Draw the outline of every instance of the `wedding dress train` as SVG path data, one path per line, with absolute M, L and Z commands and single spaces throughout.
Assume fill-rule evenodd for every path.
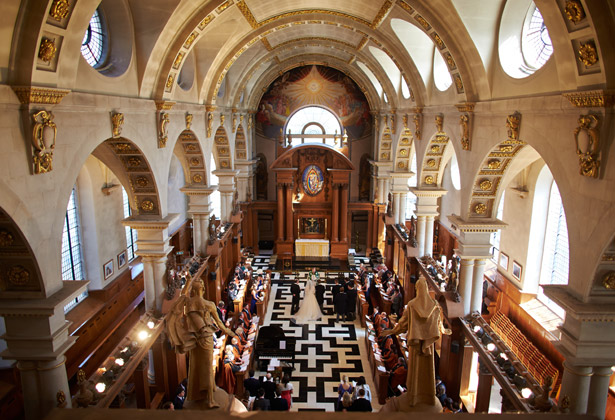
M 295 315 L 290 318 L 297 324 L 303 324 L 307 322 L 320 319 L 323 315 L 321 311 L 315 295 L 315 287 L 314 282 L 309 278 L 306 283 L 303 302 Z

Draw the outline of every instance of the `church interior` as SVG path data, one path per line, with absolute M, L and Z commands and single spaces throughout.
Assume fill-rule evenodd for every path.
M 584 416 L 615 420 L 615 9 L 614 0 L 3 0 L 0 4 L 0 282 L 0 419 L 162 418 L 164 408 L 187 413 L 214 398 L 220 419 L 251 410 L 290 410 L 298 419 L 303 411 L 371 411 L 385 417 L 391 411 L 506 414 Z M 307 321 L 297 315 L 312 302 L 316 315 Z

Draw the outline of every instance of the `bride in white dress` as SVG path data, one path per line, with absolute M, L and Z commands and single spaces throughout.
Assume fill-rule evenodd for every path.
M 297 324 L 304 324 L 309 321 L 318 320 L 323 316 L 316 298 L 315 295 L 315 285 L 312 279 L 308 278 L 305 286 L 304 297 L 302 304 L 297 312 L 291 319 Z

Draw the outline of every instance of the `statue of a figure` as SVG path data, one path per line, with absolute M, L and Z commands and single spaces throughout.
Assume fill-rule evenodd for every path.
M 235 333 L 226 327 L 219 317 L 214 303 L 203 298 L 204 285 L 201 279 L 193 280 L 190 277 L 181 296 L 172 307 L 166 321 L 166 328 L 170 343 L 178 353 L 189 352 L 189 358 L 188 387 L 186 397 L 187 404 L 192 401 L 197 402 L 190 405 L 203 409 L 219 407 L 214 398 L 215 384 L 213 366 L 213 335 L 219 328 L 226 334 L 234 337 Z
M 520 123 L 521 119 L 521 114 L 516 111 L 515 113 L 507 116 L 506 121 L 506 127 L 508 131 L 508 138 L 512 140 L 518 140 L 519 138 Z
M 216 228 L 215 224 L 216 218 L 213 214 L 210 216 L 208 228 L 209 239 L 209 243 L 212 244 L 215 242 L 216 238 Z
M 443 131 L 443 118 L 444 118 L 442 114 L 439 114 L 435 116 L 435 119 L 436 129 L 438 133 L 442 133 Z
M 238 193 L 239 192 L 235 191 L 233 196 L 232 205 L 232 215 L 235 215 L 239 213 L 239 202 Z
M 381 335 L 385 336 L 394 334 L 407 333 L 407 342 L 409 350 L 408 373 L 406 384 L 407 392 L 388 401 L 382 411 L 418 411 L 441 412 L 443 408 L 436 396 L 435 385 L 434 344 L 440 337 L 441 333 L 449 335 L 451 331 L 443 327 L 441 316 L 441 309 L 437 302 L 429 296 L 428 288 L 425 278 L 421 276 L 416 284 L 416 297 L 410 301 L 397 325 L 392 329 L 383 331 Z
M 388 198 L 387 208 L 386 210 L 387 216 L 391 217 L 393 215 L 393 211 L 392 206 L 393 206 L 392 199 L 392 195 L 389 191 Z

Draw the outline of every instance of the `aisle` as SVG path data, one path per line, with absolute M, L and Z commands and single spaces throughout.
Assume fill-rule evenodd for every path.
M 290 317 L 291 301 L 290 286 L 294 280 L 294 275 L 280 279 L 280 273 L 274 272 L 272 278 L 272 293 L 264 323 L 264 325 L 277 325 L 282 327 L 288 336 L 297 338 L 295 369 L 293 373 L 292 382 L 295 390 L 292 411 L 314 410 L 333 411 L 337 400 L 337 389 L 342 375 L 348 375 L 350 380 L 355 380 L 364 375 L 374 395 L 375 393 L 371 370 L 367 357 L 364 337 L 365 331 L 358 320 L 351 322 L 336 322 L 332 306 L 332 296 L 328 286 L 325 296 L 324 316 L 322 320 L 301 326 L 291 324 Z M 372 397 L 372 404 L 375 412 L 381 407 Z M 299 277 L 304 281 L 307 277 L 307 272 L 299 272 Z M 338 272 L 327 274 L 332 279 L 338 276 Z

